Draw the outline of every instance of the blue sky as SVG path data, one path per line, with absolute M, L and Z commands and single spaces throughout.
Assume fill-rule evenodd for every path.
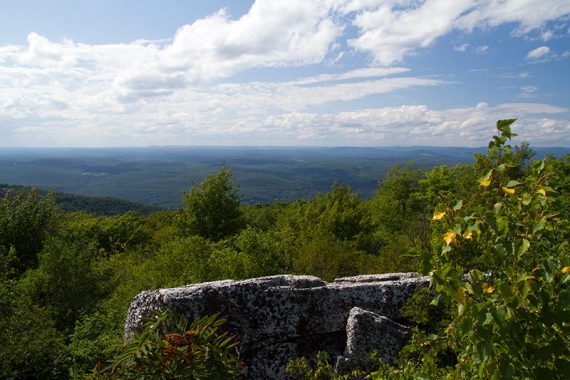
M 63 1 L 20 0 L 0 2 L 0 147 L 200 145 L 392 146 L 397 145 L 486 146 L 498 118 L 519 118 L 514 131 L 534 146 L 570 146 L 570 3 L 566 0 L 351 0 L 159 1 L 133 0 Z

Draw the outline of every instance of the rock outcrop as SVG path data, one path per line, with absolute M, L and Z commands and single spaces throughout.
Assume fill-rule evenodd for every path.
M 329 283 L 312 276 L 281 275 L 240 281 L 229 280 L 204 283 L 175 288 L 146 291 L 136 296 L 130 306 L 125 332 L 127 338 L 142 327 L 142 320 L 154 310 L 171 309 L 192 319 L 202 315 L 218 313 L 228 321 L 224 326 L 242 342 L 241 355 L 246 364 L 245 373 L 247 379 L 280 379 L 285 377 L 285 367 L 290 359 L 301 357 L 314 358 L 318 351 L 326 351 L 338 359 L 339 368 L 348 368 L 367 363 L 365 353 L 375 348 L 380 348 L 379 357 L 386 362 L 393 359 L 408 336 L 408 329 L 392 321 L 406 300 L 421 286 L 427 286 L 428 277 L 419 277 L 413 273 L 381 274 L 341 278 Z

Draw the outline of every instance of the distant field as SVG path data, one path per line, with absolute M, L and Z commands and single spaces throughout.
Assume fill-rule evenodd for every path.
M 287 201 L 314 196 L 318 193 L 327 191 L 334 181 L 349 185 L 366 197 L 372 195 L 378 184 L 392 165 L 412 160 L 420 167 L 431 167 L 437 165 L 471 161 L 474 154 L 485 149 L 416 147 L 402 148 L 322 148 L 174 147 L 148 147 L 144 148 L 73 149 L 0 149 L 0 183 L 30 186 L 89 196 L 111 196 L 139 203 L 164 207 L 175 207 L 180 206 L 183 192 L 188 189 L 192 180 L 198 183 L 210 172 L 218 170 L 224 164 L 232 168 L 244 196 L 244 204 L 270 203 L 278 200 Z M 568 153 L 569 149 L 536 149 L 539 156 L 547 152 L 558 156 Z

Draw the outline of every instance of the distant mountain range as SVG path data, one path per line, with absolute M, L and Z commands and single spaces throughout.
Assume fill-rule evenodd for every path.
M 218 170 L 224 165 L 231 167 L 243 194 L 245 204 L 262 204 L 282 200 L 287 201 L 314 196 L 320 192 L 326 192 L 334 181 L 349 185 L 366 197 L 371 196 L 390 168 L 396 164 L 412 161 L 419 167 L 430 167 L 443 164 L 452 165 L 461 162 L 471 162 L 475 153 L 485 152 L 486 148 L 392 147 L 386 148 L 322 147 L 185 147 L 172 146 L 168 147 L 118 148 L 15 149 L 0 148 L 0 183 L 37 187 L 43 189 L 53 189 L 63 193 L 89 196 L 121 198 L 135 203 L 166 208 L 179 207 L 182 203 L 182 196 L 192 182 L 198 183 L 210 172 Z M 569 148 L 536 148 L 537 158 L 549 153 L 555 156 L 560 156 L 570 153 Z

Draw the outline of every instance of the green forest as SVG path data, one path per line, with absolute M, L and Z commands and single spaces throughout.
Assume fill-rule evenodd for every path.
M 198 364 L 191 372 L 172 356 L 160 353 L 173 336 L 165 329 L 155 329 L 157 335 L 142 354 L 123 344 L 123 327 L 130 301 L 139 291 L 223 279 L 241 279 L 286 273 L 315 275 L 330 281 L 337 277 L 377 273 L 416 271 L 430 276 L 430 291 L 418 293 L 402 313 L 418 325 L 397 363 L 350 374 L 337 374 L 323 354 L 315 368 L 302 359 L 290 363 L 290 376 L 295 379 L 522 378 L 552 379 L 569 377 L 570 364 L 570 156 L 537 158 L 528 143 L 511 146 L 513 120 L 501 120 L 485 154 L 476 154 L 472 163 L 419 169 L 411 163 L 392 166 L 371 197 L 365 198 L 343 183 L 333 183 L 328 191 L 310 199 L 251 206 L 242 205 L 242 194 L 230 166 L 209 174 L 201 183 L 193 183 L 184 194 L 182 208 L 141 213 L 132 211 L 108 217 L 82 211 L 65 211 L 56 205 L 56 195 L 23 188 L 5 190 L 0 203 L 0 378 L 12 379 L 121 378 L 152 378 L 158 367 L 165 378 L 223 379 L 239 377 L 238 343 L 215 336 L 220 321 L 207 317 L 184 328 L 206 337 L 189 352 Z M 220 353 L 216 360 L 207 358 L 208 350 Z M 182 353 L 191 346 L 178 342 L 176 347 Z

